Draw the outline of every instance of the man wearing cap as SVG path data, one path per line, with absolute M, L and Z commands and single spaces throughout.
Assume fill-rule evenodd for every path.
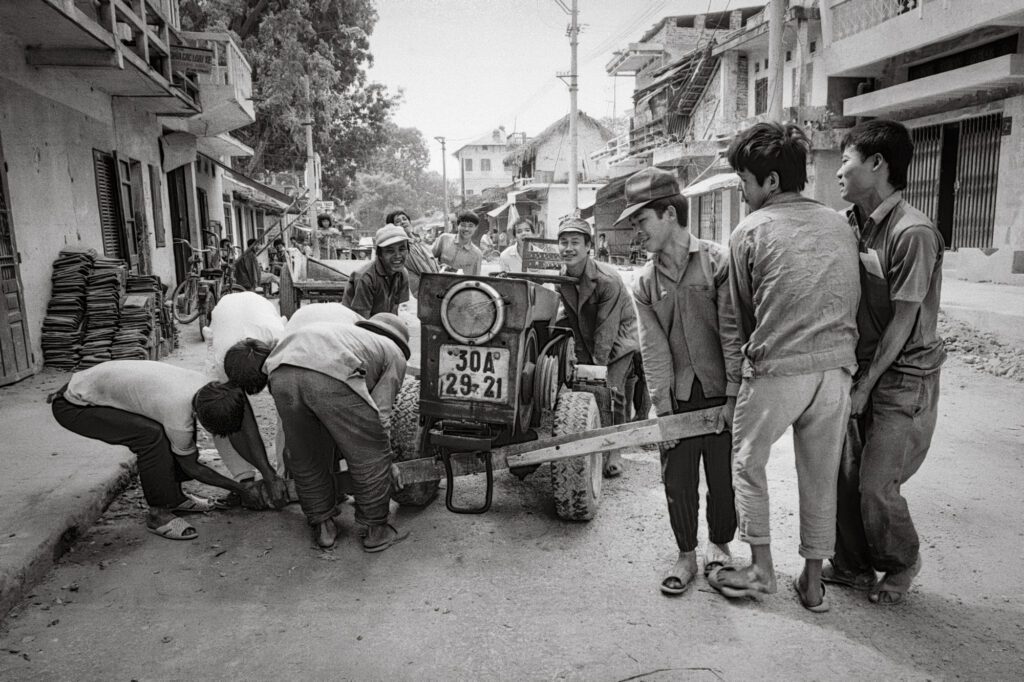
M 627 206 L 617 221 L 629 220 L 641 248 L 654 255 L 641 270 L 633 289 L 638 314 L 642 354 L 652 401 L 659 417 L 710 408 L 720 408 L 716 433 L 664 443 L 661 448 L 662 475 L 671 523 L 679 551 L 678 561 L 660 585 L 665 595 L 678 595 L 685 592 L 697 574 L 698 487 L 701 458 L 708 487 L 706 518 L 710 533 L 705 559 L 705 574 L 730 560 L 729 544 L 737 528 L 731 474 L 731 419 L 740 382 L 740 355 L 728 280 L 729 253 L 718 244 L 693 237 L 688 230 L 688 204 L 673 173 L 651 167 L 628 178 L 625 187 Z
M 343 299 L 344 304 L 364 317 L 368 318 L 380 312 L 388 312 L 397 315 L 399 304 L 409 300 L 409 287 L 405 266 L 409 251 L 408 245 L 409 237 L 402 228 L 394 225 L 387 225 L 377 231 L 374 240 L 376 251 L 374 259 L 353 274 Z
M 573 330 L 577 362 L 607 367 L 606 382 L 612 393 L 612 417 L 614 425 L 628 422 L 628 405 L 632 403 L 639 418 L 646 418 L 649 407 L 646 400 L 646 386 L 639 352 L 640 348 L 636 314 L 628 292 L 618 271 L 610 265 L 596 262 L 590 255 L 591 233 L 589 223 L 579 218 L 572 217 L 561 221 L 558 232 L 558 248 L 566 275 L 577 278 L 576 284 L 560 284 L 558 288 L 563 306 L 564 320 Z M 606 456 L 603 471 L 605 477 L 619 476 L 622 472 L 621 456 L 616 452 Z
M 472 242 L 479 223 L 479 218 L 475 213 L 467 211 L 460 213 L 457 217 L 456 233 L 447 233 L 440 235 L 433 245 L 432 252 L 442 265 L 452 272 L 462 270 L 465 275 L 478 276 L 480 272 L 483 255 L 481 250 Z
M 332 547 L 337 537 L 338 493 L 334 486 L 335 451 L 345 458 L 354 486 L 355 520 L 367 528 L 362 543 L 365 552 L 380 552 L 407 536 L 388 523 L 392 456 L 388 431 L 393 403 L 401 387 L 410 353 L 408 328 L 395 314 L 383 312 L 355 323 L 315 322 L 287 330 L 263 365 L 289 445 L 284 458 L 295 483 L 298 498 L 319 547 Z

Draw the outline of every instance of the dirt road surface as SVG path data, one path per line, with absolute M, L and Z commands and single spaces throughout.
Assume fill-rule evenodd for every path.
M 343 513 L 344 531 L 335 550 L 317 550 L 296 504 L 280 512 L 226 511 L 192 518 L 201 536 L 193 542 L 171 542 L 145 532 L 143 503 L 137 487 L 123 495 L 0 629 L 0 680 L 313 679 L 363 680 L 506 679 L 643 680 L 790 679 L 1012 679 L 1024 668 L 1024 524 L 1020 512 L 1020 481 L 1024 479 L 1024 383 L 982 372 L 953 355 L 943 373 L 940 423 L 929 459 L 905 489 L 922 538 L 923 570 L 906 604 L 888 608 L 869 604 L 863 594 L 830 587 L 831 613 L 816 615 L 801 609 L 788 582 L 800 569 L 793 448 L 788 436 L 776 446 L 769 470 L 779 593 L 760 601 L 727 602 L 700 578 L 683 597 L 665 598 L 657 588 L 676 552 L 668 524 L 656 451 L 627 452 L 625 476 L 607 483 L 599 517 L 590 523 L 566 523 L 555 518 L 545 466 L 522 482 L 504 472 L 497 476 L 494 507 L 484 516 L 452 515 L 440 499 L 424 510 L 398 509 L 393 519 L 412 536 L 380 555 L 361 552 L 349 504 Z M 482 499 L 482 477 L 457 479 L 457 493 L 467 503 Z M 272 427 L 272 400 L 264 393 L 256 401 L 268 443 Z M 176 361 L 195 364 L 202 355 L 193 349 Z M 732 542 L 736 556 L 750 556 L 742 542 Z

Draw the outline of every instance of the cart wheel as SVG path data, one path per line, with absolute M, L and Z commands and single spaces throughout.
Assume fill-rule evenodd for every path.
M 419 379 L 407 377 L 394 403 L 390 432 L 391 443 L 395 454 L 394 461 L 400 462 L 419 458 L 423 456 L 422 439 L 423 431 L 419 425 L 419 413 L 420 383 Z M 405 485 L 402 490 L 392 490 L 392 498 L 400 504 L 410 506 L 426 506 L 436 497 L 440 479 Z
M 551 461 L 551 480 L 557 516 L 566 520 L 591 520 L 596 514 L 601 498 L 603 457 L 601 452 Z M 555 410 L 553 436 L 587 432 L 600 428 L 600 415 L 596 402 L 591 394 L 582 392 L 562 391 L 558 397 Z

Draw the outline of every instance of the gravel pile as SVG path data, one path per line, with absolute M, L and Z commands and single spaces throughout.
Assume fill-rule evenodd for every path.
M 965 363 L 990 374 L 1024 382 L 1024 349 L 1015 347 L 1003 342 L 990 333 L 978 330 L 962 322 L 952 319 L 940 312 L 938 323 L 939 334 L 945 339 L 947 351 L 952 355 L 956 355 Z

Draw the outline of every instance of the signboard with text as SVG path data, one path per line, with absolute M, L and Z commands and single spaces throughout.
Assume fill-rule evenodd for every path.
M 171 46 L 171 54 L 172 70 L 199 73 L 210 73 L 213 68 L 213 60 L 214 54 L 213 50 L 202 48 L 183 46 Z
M 561 266 L 561 261 L 558 251 L 558 241 L 553 239 L 531 238 L 526 238 L 523 256 L 523 268 L 525 272 L 552 274 L 560 274 Z

